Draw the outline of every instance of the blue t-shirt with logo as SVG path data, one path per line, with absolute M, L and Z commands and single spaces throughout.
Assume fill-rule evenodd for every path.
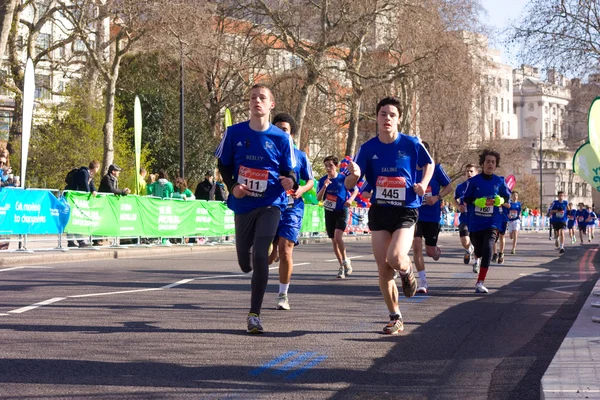
M 595 225 L 597 217 L 594 211 L 589 211 L 589 217 L 591 217 L 591 219 L 587 224 L 591 226 L 591 225 Z
M 373 189 L 371 203 L 383 206 L 401 206 L 409 208 L 417 208 L 421 206 L 422 198 L 416 195 L 413 188 L 415 184 L 420 182 L 417 178 L 417 166 L 422 167 L 433 162 L 432 158 L 418 138 L 399 133 L 394 143 L 384 144 L 377 136 L 364 143 L 359 149 L 355 159 L 363 174 Z
M 464 193 L 465 193 L 468 186 L 468 182 L 466 181 L 456 186 L 455 193 L 454 197 L 460 205 L 464 204 Z M 468 224 L 468 212 L 464 212 L 466 213 L 460 213 L 459 218 L 459 224 Z
M 586 219 L 588 218 L 589 214 L 586 208 L 581 210 L 577 210 L 576 213 L 576 218 L 578 225 L 578 226 L 582 227 L 587 225 Z
M 326 211 L 340 211 L 346 208 L 344 204 L 351 194 L 351 192 L 347 190 L 344 183 L 346 175 L 339 173 L 336 178 L 330 179 L 331 183 L 327 187 L 322 199 L 323 205 Z M 319 192 L 324 185 L 325 181 L 328 177 L 328 174 L 319 179 L 317 192 Z
M 568 224 L 572 226 L 575 222 L 577 217 L 577 210 L 573 208 L 567 212 Z
M 313 172 L 309 161 L 306 153 L 294 147 L 294 152 L 296 160 L 296 167 L 293 169 L 299 182 L 300 178 L 301 179 L 307 182 L 314 179 Z M 302 217 L 304 210 L 304 202 L 301 196 L 300 198 L 296 199 L 292 198 L 293 204 L 294 213 Z M 290 198 L 288 198 L 288 205 L 291 204 Z
M 556 210 L 556 213 L 551 214 L 551 223 L 566 222 L 567 220 L 567 215 L 568 201 L 566 200 L 561 201 L 555 200 L 552 204 L 549 210 L 550 211 Z
M 466 192 L 465 190 L 464 198 L 468 205 L 469 215 L 469 232 L 476 232 L 491 228 L 500 229 L 503 217 L 498 206 L 494 205 L 495 196 L 499 195 L 505 199 L 510 198 L 511 192 L 502 176 L 480 174 L 471 178 L 467 181 L 468 185 Z M 479 198 L 486 198 L 488 199 L 485 207 L 477 207 L 473 202 Z
M 508 215 L 508 221 L 511 221 L 520 220 L 521 214 L 521 203 L 519 202 L 511 202 L 510 204 L 510 208 L 506 210 L 504 210 Z
M 230 192 L 227 202 L 228 207 L 237 214 L 243 214 L 260 207 L 277 206 L 283 209 L 287 206 L 287 196 L 279 180 L 280 173 L 292 171 L 296 169 L 296 160 L 291 136 L 273 125 L 263 132 L 251 130 L 249 120 L 241 123 L 228 127 L 215 153 L 216 157 L 226 166 L 233 166 L 233 180 L 247 186 L 252 193 L 240 199 L 235 198 Z
M 439 223 L 441 214 L 440 201 L 439 199 L 434 205 L 428 205 L 424 202 L 431 196 L 438 196 L 442 188 L 449 185 L 452 180 L 448 177 L 441 164 L 436 164 L 433 175 L 426 190 L 425 194 L 422 199 L 422 204 L 419 210 L 419 216 L 418 220 L 424 222 L 435 222 Z M 422 180 L 422 170 L 418 170 L 416 177 L 418 183 Z

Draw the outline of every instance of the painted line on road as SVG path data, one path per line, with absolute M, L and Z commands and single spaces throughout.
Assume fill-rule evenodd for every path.
M 297 351 L 289 351 L 279 356 L 257 368 L 251 371 L 249 375 L 255 376 L 259 375 L 267 370 L 272 368 L 276 365 L 294 356 L 300 352 Z
M 301 354 L 284 365 L 283 365 L 274 371 L 275 376 L 276 375 L 281 375 L 293 368 L 298 366 L 311 358 L 318 353 L 311 352 L 307 352 L 302 354 Z
M 189 283 L 195 280 L 201 280 L 240 277 L 248 275 L 246 274 L 228 274 L 226 275 L 218 275 L 214 276 L 190 278 L 181 280 L 161 287 L 153 288 L 139 289 L 120 291 L 95 293 L 78 295 L 73 295 L 65 297 L 57 297 L 14 310 L 8 311 L 8 313 L 15 314 L 19 314 L 28 311 L 50 304 L 70 298 L 81 298 L 105 296 L 112 295 L 136 293 L 165 290 Z M 299 264 L 294 264 L 294 266 L 308 265 L 312 263 L 297 263 Z M 0 313 L 0 316 L 7 316 L 11 314 Z M 279 267 L 272 267 L 269 269 L 275 269 Z M 55 268 L 53 267 L 41 267 L 44 268 Z M 29 267 L 33 269 L 38 267 Z M 14 267 L 17 268 L 25 268 L 23 267 Z
M 581 286 L 581 284 L 576 284 L 574 285 L 567 285 L 550 288 L 544 288 L 544 290 L 551 291 L 557 293 L 569 295 L 573 294 L 570 292 L 559 290 L 557 289 L 562 289 L 566 288 L 577 287 Z
M 404 297 L 399 299 L 401 299 L 408 302 L 415 303 L 420 303 L 430 298 L 432 296 L 424 295 L 420 295 L 418 294 L 414 296 L 409 298 Z
M 61 301 L 67 299 L 64 297 L 58 297 L 50 299 L 28 306 L 13 310 L 7 312 L 13 314 L 18 314 L 38 308 L 47 305 Z
M 359 255 L 361 256 L 357 256 L 347 257 L 347 259 L 351 259 L 349 260 L 365 257 L 365 255 Z M 335 259 L 324 260 L 324 262 L 337 262 L 338 260 L 337 258 Z
M 303 366 L 286 377 L 286 379 L 291 380 L 295 379 L 303 373 L 319 364 L 328 358 L 329 357 L 325 355 L 321 355 L 313 359 Z
M 13 267 L 2 269 L 0 269 L 0 272 L 4 272 L 9 271 L 21 269 L 53 269 L 56 267 L 40 266 L 19 266 L 17 267 Z

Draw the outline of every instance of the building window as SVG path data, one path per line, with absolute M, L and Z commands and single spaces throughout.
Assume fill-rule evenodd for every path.
M 500 99 L 501 111 L 502 112 L 504 112 L 504 99 Z
M 560 191 L 565 192 L 566 183 L 565 182 L 561 182 L 560 185 Z
M 507 135 L 510 136 L 510 121 L 508 121 L 507 124 Z
M 506 101 L 506 113 L 509 114 L 510 112 L 510 103 L 508 99 Z
M 48 75 L 36 75 L 35 80 L 35 98 L 38 99 L 46 99 L 46 100 L 51 98 L 51 77 Z
M 580 189 L 580 185 L 579 183 L 575 183 L 575 196 L 579 196 Z
M 9 137 L 9 131 L 12 119 L 12 115 L 10 112 L 6 111 L 0 111 L 0 140 L 3 141 L 7 142 Z
M 502 78 L 498 78 L 497 83 L 498 81 L 498 86 L 501 87 L 502 87 Z
M 573 192 L 573 185 L 570 181 L 568 188 L 568 195 L 571 196 L 572 196 Z
M 544 131 L 545 137 L 548 137 L 549 132 L 548 127 L 548 123 L 546 123 L 548 122 L 544 123 Z
M 548 106 L 545 106 L 545 112 L 544 110 L 545 114 L 548 114 Z
M 506 82 L 506 91 L 510 91 L 510 83 L 509 79 L 506 79 L 505 84 Z
M 496 97 L 494 97 L 494 111 L 496 111 L 497 113 L 498 109 L 498 98 Z

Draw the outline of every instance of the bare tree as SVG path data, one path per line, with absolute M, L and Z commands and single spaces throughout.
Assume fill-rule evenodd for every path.
M 4 58 L 5 53 L 13 19 L 14 12 L 17 4 L 18 4 L 18 0 L 1 0 L 0 3 L 0 60 Z
M 520 43 L 523 50 L 521 56 L 527 63 L 544 65 L 562 70 L 585 72 L 597 70 L 600 59 L 600 8 L 597 0 L 533 0 L 528 3 L 525 14 L 519 24 L 514 27 L 509 41 Z

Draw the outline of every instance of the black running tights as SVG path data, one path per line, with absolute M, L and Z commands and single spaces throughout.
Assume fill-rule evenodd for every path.
M 263 207 L 252 210 L 250 213 L 235 215 L 236 247 L 239 265 L 243 272 L 248 273 L 253 270 L 253 274 L 251 282 L 251 303 L 250 312 L 260 314 L 262 304 L 268 281 L 269 274 L 268 259 L 269 248 L 277 231 L 279 223 L 281 211 L 278 207 Z
M 474 252 L 476 257 L 481 259 L 481 268 L 489 268 L 491 261 L 493 250 L 493 246 L 496 240 L 498 234 L 498 230 L 494 228 L 489 228 L 484 230 L 470 233 L 471 244 L 472 243 L 474 247 Z

